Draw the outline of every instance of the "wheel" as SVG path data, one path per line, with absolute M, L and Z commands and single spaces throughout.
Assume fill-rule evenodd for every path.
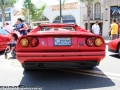
M 6 51 L 5 50 L 4 56 L 5 54 L 5 59 L 9 58 L 8 57 L 8 55 Z
M 11 53 L 12 57 L 16 57 L 16 51 L 14 49 Z
M 119 43 L 118 50 L 118 54 L 120 58 L 120 45 Z

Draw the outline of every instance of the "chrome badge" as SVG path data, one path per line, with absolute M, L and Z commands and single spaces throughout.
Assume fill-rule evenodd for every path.
M 43 44 L 41 45 L 45 45 L 45 42 L 44 41 L 40 42 Z

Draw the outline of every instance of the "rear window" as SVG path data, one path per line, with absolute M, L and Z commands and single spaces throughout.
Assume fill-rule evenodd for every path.
M 39 30 L 42 31 L 77 31 L 73 28 L 75 27 L 43 27 Z

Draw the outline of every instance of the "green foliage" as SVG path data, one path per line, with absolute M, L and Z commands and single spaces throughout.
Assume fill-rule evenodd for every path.
M 39 20 L 40 19 L 43 12 L 46 6 L 45 4 L 40 7 L 40 9 L 37 8 L 31 1 L 32 0 L 24 0 L 23 6 L 22 10 L 24 11 L 22 12 L 26 20 L 27 17 L 28 19 L 28 13 L 27 13 L 29 9 L 29 11 L 30 19 L 33 21 Z
M 1 10 L 3 7 L 4 9 L 8 7 L 12 7 L 16 2 L 16 0 L 0 0 L 0 6 Z
M 28 17 L 27 13 L 27 9 L 23 8 L 22 9 L 22 15 L 24 16 L 24 20 L 27 21 Z

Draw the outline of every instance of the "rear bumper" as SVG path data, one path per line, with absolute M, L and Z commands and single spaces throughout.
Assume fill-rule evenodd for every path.
M 103 59 L 105 56 L 105 52 L 103 51 L 98 51 L 94 52 L 17 52 L 17 58 L 21 63 L 28 62 L 59 62 L 63 61 L 61 62 L 70 61 L 76 61 L 74 60 L 78 61 L 80 61 L 89 60 L 87 61 L 91 60 L 95 60 L 99 61 Z
M 72 68 L 82 68 L 93 67 L 99 65 L 99 62 L 97 61 L 72 61 L 68 62 L 24 62 L 22 65 L 23 68 L 26 69 L 58 69 L 56 68 L 60 69 L 59 68 L 65 69 Z

